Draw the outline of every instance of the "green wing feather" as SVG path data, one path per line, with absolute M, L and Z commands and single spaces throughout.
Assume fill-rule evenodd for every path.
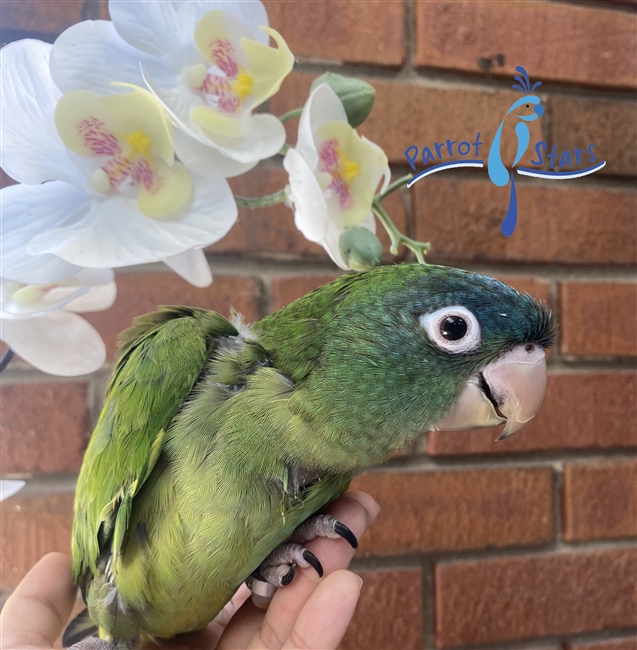
M 181 307 L 162 307 L 156 312 L 136 319 L 133 326 L 122 335 L 117 364 L 108 388 L 104 407 L 88 447 L 77 485 L 72 542 L 74 579 L 87 578 L 87 573 L 96 574 L 99 557 L 105 549 L 112 552 L 114 563 L 120 551 L 129 521 L 133 500 L 152 471 L 163 448 L 165 432 L 195 384 L 219 336 L 235 336 L 239 333 L 230 322 L 215 312 Z

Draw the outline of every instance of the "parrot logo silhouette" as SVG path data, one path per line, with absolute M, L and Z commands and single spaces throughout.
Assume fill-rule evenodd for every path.
M 531 86 L 527 71 L 522 67 L 517 65 L 516 70 L 519 74 L 514 77 L 519 83 L 513 84 L 512 88 L 522 92 L 523 97 L 512 104 L 505 115 L 498 128 L 491 144 L 488 157 L 488 172 L 490 180 L 498 187 L 502 187 L 510 182 L 510 194 L 508 210 L 501 224 L 501 233 L 507 237 L 511 236 L 515 229 L 517 221 L 517 202 L 514 176 L 503 164 L 501 154 L 501 139 L 504 123 L 508 116 L 513 113 L 520 121 L 516 122 L 515 130 L 517 141 L 517 150 L 512 167 L 516 166 L 522 158 L 528 147 L 530 138 L 530 133 L 527 123 L 543 117 L 544 109 L 538 96 L 531 94 L 543 82 L 537 81 Z

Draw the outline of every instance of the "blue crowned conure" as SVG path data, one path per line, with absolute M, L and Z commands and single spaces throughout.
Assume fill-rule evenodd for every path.
M 296 566 L 312 566 L 321 574 L 321 562 L 302 544 L 316 536 L 343 537 L 355 547 L 358 542 L 349 529 L 329 515 L 316 514 L 345 490 L 353 476 L 384 461 L 424 431 L 474 428 L 505 424 L 501 438 L 513 434 L 534 416 L 542 402 L 546 384 L 545 349 L 553 342 L 556 324 L 547 307 L 497 280 L 465 271 L 431 265 L 404 264 L 341 276 L 253 325 L 229 321 L 212 310 L 168 306 L 140 318 L 121 336 L 121 348 L 99 420 L 88 446 L 77 485 L 72 543 L 74 579 L 81 587 L 88 609 L 66 628 L 65 642 L 75 642 L 97 628 L 100 639 L 80 640 L 73 648 L 136 648 L 147 637 L 164 638 L 205 627 L 245 580 L 255 593 L 266 594 L 291 582 Z

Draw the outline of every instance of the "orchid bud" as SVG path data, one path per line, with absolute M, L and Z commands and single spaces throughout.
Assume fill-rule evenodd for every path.
M 375 98 L 376 91 L 371 85 L 357 78 L 351 78 L 328 72 L 322 75 L 315 80 L 312 85 L 311 90 L 313 90 L 321 84 L 328 84 L 339 98 L 343 105 L 350 125 L 355 128 L 364 122 L 371 111 Z
M 349 268 L 356 271 L 364 271 L 372 269 L 380 264 L 382 257 L 382 246 L 376 235 L 366 228 L 360 227 L 351 227 L 343 232 L 339 239 L 339 248 L 342 258 Z

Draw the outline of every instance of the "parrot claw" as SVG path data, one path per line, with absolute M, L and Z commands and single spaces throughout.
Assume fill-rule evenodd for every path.
M 358 549 L 358 541 L 356 537 L 349 528 L 340 522 L 336 521 L 334 525 L 334 532 L 336 533 L 347 541 L 353 549 Z
M 314 568 L 317 573 L 319 577 L 323 577 L 324 570 L 321 563 L 318 559 L 313 553 L 306 549 L 304 549 L 303 554 L 303 558 Z
M 326 537 L 334 539 L 341 537 L 347 541 L 354 550 L 358 547 L 358 541 L 356 537 L 349 528 L 330 515 L 318 515 L 307 520 L 296 529 L 291 538 L 291 541 L 301 543 L 315 539 L 317 537 Z
M 286 586 L 291 582 L 294 577 L 296 569 L 296 563 L 293 562 L 291 565 L 289 570 L 287 574 L 281 578 L 281 586 Z

